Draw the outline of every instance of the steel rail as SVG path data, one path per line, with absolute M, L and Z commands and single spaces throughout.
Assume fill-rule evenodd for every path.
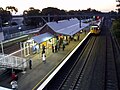
M 119 90 L 120 88 L 120 75 L 119 77 L 120 69 L 120 58 L 119 60 L 120 56 L 120 46 L 115 35 L 113 37 L 113 33 L 111 31 L 110 34 L 111 32 L 111 37 L 113 45 L 113 49 L 114 53 L 113 52 L 115 60 L 115 64 L 117 72 L 118 86 Z
M 79 51 L 78 49 L 74 52 L 74 56 L 73 54 L 70 58 L 71 59 L 66 62 L 66 63 L 61 69 L 54 77 L 47 85 L 46 88 L 45 86 L 43 90 L 45 90 L 52 89 L 50 90 L 58 89 L 59 88 L 61 84 L 64 80 L 69 71 L 77 59 L 75 59 L 79 56 L 78 55 L 76 51 L 80 52 L 78 53 L 80 54 L 85 46 L 83 45 L 79 47 Z M 89 38 L 88 41 L 85 43 L 89 42 Z M 58 80 L 59 80 L 59 81 L 58 82 Z
M 112 37 L 109 31 L 108 25 L 106 25 L 106 60 L 105 75 L 105 90 L 111 90 L 109 89 L 115 90 L 119 90 L 118 87 L 119 87 L 118 84 L 117 72 L 115 60 L 114 52 L 113 48 Z
M 77 76 L 76 81 L 72 89 L 72 90 L 76 89 L 82 79 L 87 66 L 88 66 L 89 60 L 90 60 L 90 56 L 94 50 L 95 45 L 97 37 L 94 37 L 94 39 L 92 43 L 89 51 L 86 57 L 85 61 L 82 66 L 82 70 L 81 70 L 79 74 L 78 72 L 78 78 Z
M 85 51 L 88 52 L 88 56 L 89 56 L 89 54 L 91 52 L 91 48 L 93 47 L 92 43 L 94 43 L 96 38 L 94 38 L 91 42 L 90 40 L 88 41 L 89 45 L 88 44 L 85 45 L 84 49 L 82 49 L 82 52 L 78 55 L 78 57 L 76 58 L 75 63 L 73 66 L 71 66 L 71 68 L 69 69 L 69 72 L 65 74 L 65 73 L 62 72 L 60 77 L 64 79 L 59 79 L 60 81 L 62 80 L 62 83 L 61 84 L 56 84 L 56 83 L 58 83 L 58 82 L 52 82 L 52 83 L 55 83 L 55 84 L 51 84 L 50 82 L 48 86 L 45 87 L 43 90 L 52 89 L 52 90 L 57 89 L 57 90 L 60 90 L 63 86 L 66 86 L 66 85 L 64 85 L 68 77 L 69 78 L 70 73 L 72 73 L 73 69 L 76 67 L 76 65 L 80 61 L 80 63 L 82 63 L 82 65 L 80 65 L 80 70 L 78 72 L 80 73 L 80 72 L 83 73 L 82 71 L 83 71 L 83 68 L 85 67 L 85 63 L 87 63 L 87 61 L 86 61 L 88 57 L 85 56 L 85 58 L 86 60 L 82 60 L 81 62 L 79 59 L 80 59 L 81 55 L 84 53 L 84 49 L 86 49 L 86 47 L 88 47 L 89 51 Z M 79 74 L 77 76 L 75 79 L 78 78 Z M 73 85 L 73 88 L 74 88 L 74 85 Z M 70 59 L 69 61 L 71 61 Z M 64 71 L 66 70 L 64 69 Z M 71 82 L 72 84 L 73 82 Z M 56 85 L 58 86 L 56 87 Z M 89 47 L 91 47 L 89 48 Z M 77 60 L 79 60 L 77 61 Z M 73 61 L 73 60 L 72 60 Z M 78 65 L 79 66 L 79 65 Z M 65 67 L 65 66 L 64 67 Z M 64 75 L 63 75 L 64 74 Z M 57 76 L 58 77 L 58 76 Z M 57 78 L 58 79 L 58 78 Z M 75 84 L 75 83 L 74 83 Z M 68 85 L 69 86 L 69 85 Z M 50 87 L 49 87 L 50 86 Z
M 65 86 L 69 86 L 69 85 L 65 85 L 66 82 L 69 82 L 70 80 L 68 80 L 68 79 L 70 76 L 73 76 L 71 74 L 73 74 L 73 72 L 79 62 L 80 62 L 79 60 L 81 56 L 84 54 L 84 51 L 90 43 L 92 40 L 90 40 L 86 45 L 79 56 L 78 57 L 76 61 L 70 70 L 66 77 L 58 89 L 60 90 L 61 89 L 64 88 Z M 86 57 L 86 60 L 84 60 L 82 67 L 80 67 L 80 70 L 78 71 L 78 73 L 82 73 L 83 69 L 87 61 L 87 59 L 89 55 L 89 52 L 91 52 L 91 49 L 89 49 L 88 56 Z M 78 74 L 77 76 L 79 76 Z M 81 74 L 80 74 L 81 75 Z M 75 75 L 74 75 L 75 76 Z M 78 77 L 77 77 L 78 78 Z M 73 86 L 74 86 L 74 85 Z

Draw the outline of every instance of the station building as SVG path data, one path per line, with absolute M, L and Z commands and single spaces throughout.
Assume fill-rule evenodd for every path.
M 62 47 L 62 44 L 69 44 L 70 40 L 78 40 L 80 36 L 80 35 L 84 29 L 86 32 L 85 28 L 88 27 L 89 27 L 89 23 L 83 23 L 82 19 L 81 21 L 76 18 L 73 18 L 68 20 L 63 20 L 55 22 L 55 21 L 53 22 L 49 22 L 45 24 L 42 28 L 40 28 L 39 32 L 37 32 L 36 36 L 34 36 L 29 40 L 25 42 L 24 41 L 23 47 L 24 45 L 24 55 L 25 57 L 31 54 L 31 51 L 32 53 L 35 52 L 39 53 L 42 49 L 43 44 L 44 45 L 46 49 L 47 51 L 47 49 L 51 49 L 52 45 L 54 46 L 59 45 L 59 47 Z M 86 29 L 89 30 L 89 28 Z M 31 48 L 29 48 L 30 46 Z M 32 50 L 30 49 L 32 48 Z
M 82 19 L 81 21 L 76 18 L 73 18 L 68 20 L 63 20 L 56 22 L 50 22 L 46 23 L 43 27 L 39 28 L 34 29 L 36 30 L 30 30 L 32 31 L 31 34 L 26 32 L 27 35 L 30 34 L 29 36 L 33 36 L 28 40 L 24 42 L 20 42 L 20 45 L 21 49 L 8 55 L 2 55 L 0 56 L 5 57 L 0 59 L 2 68 L 6 67 L 9 68 L 23 69 L 24 70 L 27 66 L 27 57 L 36 53 L 40 54 L 39 55 L 39 59 L 41 56 L 43 47 L 44 45 L 46 54 L 49 54 L 49 52 L 52 52 L 52 45 L 55 49 L 56 45 L 60 50 L 63 46 L 69 44 L 71 40 L 79 40 L 80 36 L 84 33 L 86 32 L 84 31 L 89 31 L 89 23 L 84 23 L 84 22 Z

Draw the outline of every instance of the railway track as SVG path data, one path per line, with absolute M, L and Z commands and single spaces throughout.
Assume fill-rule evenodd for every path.
M 80 49 L 78 49 L 67 63 L 68 64 L 64 66 L 57 75 L 57 76 L 53 78 L 55 79 L 51 81 L 50 85 L 49 85 L 45 88 L 43 89 L 46 90 L 53 90 L 62 89 L 64 88 L 68 90 L 68 88 L 74 88 L 75 83 L 76 79 L 80 76 L 82 77 L 82 75 L 84 71 L 84 67 L 85 67 L 87 63 L 87 58 L 88 60 L 89 55 L 94 44 L 96 39 L 96 37 L 94 37 L 90 39 L 82 51 L 83 52 L 79 52 L 82 50 Z M 88 57 L 85 56 L 86 55 L 82 56 L 84 54 L 85 54 L 86 52 Z M 71 86 L 73 87 L 68 87 Z M 81 61 L 80 59 L 81 57 Z M 74 76 L 74 80 L 73 78 Z M 72 81 L 71 79 L 72 77 Z M 79 74 L 76 74 L 77 73 Z
M 74 54 L 66 64 L 66 65 L 62 67 L 62 68 L 47 85 L 44 89 L 45 90 L 119 90 L 120 74 L 120 67 L 118 64 L 118 63 L 120 64 L 120 61 L 116 60 L 116 55 L 115 51 L 117 51 L 117 50 L 113 48 L 117 47 L 113 42 L 115 41 L 111 38 L 111 35 L 108 28 L 109 22 L 106 20 L 104 25 L 103 26 L 104 32 L 103 30 L 100 36 L 92 36 L 80 54 L 78 49 Z M 118 54 L 117 56 L 119 56 Z
M 109 31 L 109 27 L 108 29 L 109 22 L 106 21 L 107 25 L 106 23 L 103 27 L 105 28 L 103 28 L 104 30 L 100 36 L 99 39 L 99 43 L 97 44 L 98 46 L 97 48 L 98 54 L 96 54 L 96 57 L 94 67 L 95 68 L 91 69 L 92 74 L 91 75 L 91 79 L 89 75 L 89 79 L 87 80 L 89 80 L 86 84 L 86 86 L 89 86 L 87 87 L 85 87 L 85 84 L 81 86 L 83 87 L 80 88 L 76 90 L 82 90 L 80 89 L 85 90 L 119 90 L 118 80 L 118 76 L 116 64 L 115 56 L 114 52 L 115 53 L 113 49 L 113 44 L 115 44 L 111 42 L 113 42 L 111 36 L 110 32 Z M 83 79 L 83 81 L 86 80 L 88 79 Z
M 89 49 L 85 49 L 87 50 L 79 55 L 76 62 L 73 67 L 72 67 L 70 71 L 66 77 L 64 81 L 58 89 L 63 90 L 71 90 L 78 89 L 78 86 L 80 86 L 81 79 L 83 78 L 84 72 L 85 71 L 87 66 L 89 62 L 89 58 L 91 53 L 93 50 L 93 48 L 95 44 L 94 45 L 96 38 L 97 37 L 93 37 L 91 40 L 91 42 L 89 42 L 90 46 Z M 85 56 L 81 56 L 84 55 L 85 52 L 86 55 L 86 52 L 87 52 L 86 58 Z M 87 48 L 89 47 L 85 47 Z
M 20 45 L 17 43 L 15 43 L 9 46 L 4 47 L 4 52 L 5 54 L 9 54 L 14 52 L 20 49 Z M 1 45 L 0 48 L 0 53 L 2 53 L 1 49 Z
M 106 28 L 108 31 L 106 31 L 106 62 L 105 77 L 105 90 L 119 90 L 118 81 L 117 70 L 115 56 L 113 48 L 113 43 L 110 31 L 107 29 L 109 29 L 107 25 Z
M 112 41 L 114 44 L 113 45 L 113 49 L 114 53 L 112 54 L 114 54 L 115 64 L 116 69 L 117 73 L 116 71 L 117 75 L 118 87 L 120 90 L 120 47 L 117 41 L 116 37 L 112 37 Z

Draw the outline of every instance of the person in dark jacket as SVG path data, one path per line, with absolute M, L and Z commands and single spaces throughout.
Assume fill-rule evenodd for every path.
M 65 48 L 65 44 L 63 42 L 63 48 L 62 46 L 63 50 L 63 52 Z
M 32 69 L 32 60 L 30 58 L 29 63 L 29 68 Z
M 52 51 L 54 54 L 54 47 L 52 43 Z
M 57 52 L 57 45 L 55 45 L 55 52 Z

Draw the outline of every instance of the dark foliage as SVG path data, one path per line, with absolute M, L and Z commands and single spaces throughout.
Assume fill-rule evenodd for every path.
M 42 11 L 38 10 L 40 9 L 35 9 L 32 7 L 28 8 L 30 9 L 24 11 L 23 13 L 24 17 L 24 22 L 22 22 L 26 25 L 37 26 L 45 24 L 47 22 L 54 21 L 58 22 L 56 21 L 61 20 L 72 18 L 74 18 L 74 14 L 75 15 L 79 15 L 90 14 L 98 14 L 102 12 L 98 11 L 95 11 L 97 10 L 89 8 L 86 10 L 72 10 L 68 11 L 57 9 L 59 8 L 49 7 L 42 9 Z M 63 16 L 66 15 L 67 15 L 67 17 Z M 86 17 L 81 17 L 84 18 L 88 18 Z M 80 19 L 79 17 L 76 18 Z M 47 17 L 44 17 L 45 15 Z M 73 15 L 73 16 L 69 16 L 72 15 Z M 41 17 L 42 15 L 43 17 Z
M 41 14 L 39 9 L 35 9 L 32 7 L 28 8 L 30 9 L 24 11 L 23 14 L 24 18 L 24 22 L 22 22 L 26 25 L 34 26 L 38 26 L 41 20 L 42 19 L 36 16 L 42 15 Z
M 2 23 L 5 23 L 11 20 L 12 16 L 10 12 L 11 11 L 7 11 L 3 9 L 0 9 L 0 18 Z

